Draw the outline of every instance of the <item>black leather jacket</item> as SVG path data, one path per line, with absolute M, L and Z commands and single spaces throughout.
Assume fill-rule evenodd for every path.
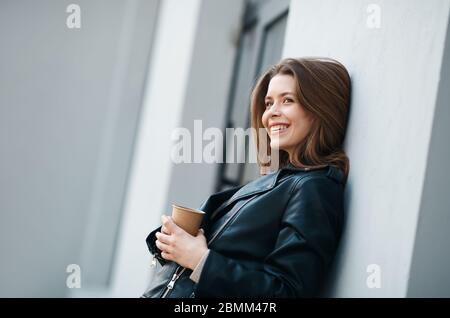
M 259 178 L 245 185 L 225 190 L 212 195 L 198 208 L 206 213 L 202 224 L 210 251 L 203 268 L 198 285 L 189 278 L 192 270 L 183 268 L 174 262 L 164 260 L 155 244 L 155 232 L 161 230 L 160 226 L 149 234 L 146 241 L 150 251 L 157 259 L 155 273 L 149 288 L 141 297 L 169 297 L 173 298 L 196 297 L 313 297 L 317 295 L 337 248 L 343 224 L 343 199 L 345 182 L 343 172 L 332 165 L 321 169 L 306 171 L 290 165 L 277 171 Z

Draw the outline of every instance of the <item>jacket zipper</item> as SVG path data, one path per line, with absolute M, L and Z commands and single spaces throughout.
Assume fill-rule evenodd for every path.
M 183 268 L 178 274 L 178 270 L 183 266 L 179 265 L 174 272 L 172 278 L 167 285 L 165 290 L 162 295 L 161 298 L 166 298 L 173 288 L 176 282 L 186 269 L 187 268 Z M 230 224 L 232 220 L 234 220 L 237 215 L 238 212 L 246 205 L 258 196 L 254 196 L 254 197 L 250 199 L 238 209 L 235 212 L 229 219 L 229 220 L 222 225 L 216 232 L 212 238 L 208 241 L 208 245 L 212 243 L 218 236 L 218 235 L 224 231 L 226 226 Z
M 172 277 L 172 278 L 167 285 L 165 290 L 162 295 L 161 298 L 166 298 L 169 293 L 173 288 L 176 281 L 186 269 L 187 268 L 183 268 L 178 274 L 178 270 L 182 267 L 180 266 L 178 266 L 175 271 Z

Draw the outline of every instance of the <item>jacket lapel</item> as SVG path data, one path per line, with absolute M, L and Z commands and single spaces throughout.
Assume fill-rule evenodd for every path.
M 281 170 L 277 171 L 259 178 L 247 184 L 242 187 L 236 192 L 234 194 L 226 203 L 223 208 L 235 202 L 236 201 L 252 195 L 261 193 L 270 190 L 274 187 L 276 183 Z
M 298 168 L 290 164 L 285 167 L 264 176 L 260 177 L 255 180 L 243 185 L 231 188 L 214 194 L 208 197 L 208 199 L 203 202 L 199 209 L 206 213 L 204 220 L 206 222 L 213 216 L 217 215 L 229 206 L 238 200 L 246 198 L 254 195 L 263 193 L 272 189 L 280 178 L 282 174 L 281 171 L 293 171 L 297 173 L 301 172 L 312 171 L 309 169 Z M 333 174 L 336 176 L 341 177 L 338 170 L 326 165 L 325 167 L 319 169 L 327 168 L 328 171 L 327 175 Z
M 271 190 L 275 185 L 280 174 L 281 170 L 277 171 L 259 178 L 245 185 L 234 187 L 212 195 L 198 208 L 206 213 L 204 220 L 205 224 L 210 219 L 215 216 L 232 204 L 238 200 L 243 199 L 258 194 Z
M 232 196 L 240 189 L 244 186 L 242 185 L 240 186 L 239 186 L 224 190 L 220 192 L 215 193 L 211 195 L 203 202 L 199 208 L 199 210 L 203 211 L 207 214 L 213 211 L 218 208 L 221 204 L 227 200 Z

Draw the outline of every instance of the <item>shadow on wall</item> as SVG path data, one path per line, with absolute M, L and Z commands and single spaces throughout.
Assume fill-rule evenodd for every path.
M 348 222 L 348 213 L 352 197 L 352 184 L 350 178 L 346 185 L 344 203 L 344 218 L 343 222 L 341 238 L 337 249 L 336 254 L 334 259 L 330 265 L 328 273 L 323 282 L 322 288 L 319 293 L 319 298 L 328 298 L 335 297 L 336 293 L 336 287 L 339 281 L 338 276 L 340 272 L 340 269 L 343 263 L 343 259 L 344 255 L 343 251 L 346 245 L 347 247 L 346 240 L 347 242 L 346 230 Z

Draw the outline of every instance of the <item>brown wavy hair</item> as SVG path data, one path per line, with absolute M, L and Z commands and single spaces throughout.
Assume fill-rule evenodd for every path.
M 301 106 L 312 119 L 312 126 L 305 138 L 297 146 L 293 158 L 289 159 L 289 154 L 285 151 L 280 149 L 278 167 L 282 168 L 290 163 L 294 166 L 308 170 L 321 168 L 331 165 L 339 168 L 343 173 L 346 182 L 349 171 L 349 160 L 344 150 L 343 146 L 349 113 L 351 90 L 351 80 L 348 72 L 342 64 L 334 59 L 315 57 L 306 57 L 302 58 L 286 58 L 270 68 L 259 78 L 251 94 L 251 127 L 257 131 L 264 128 L 262 121 L 262 116 L 265 110 L 265 98 L 270 80 L 278 74 L 291 75 L 296 81 L 296 94 Z M 257 150 L 257 161 L 260 168 L 260 173 L 263 174 L 267 167 L 273 165 L 270 160 L 266 163 L 260 160 L 260 134 L 255 135 Z M 265 133 L 266 143 L 270 144 L 269 134 Z M 267 147 L 267 157 L 270 157 L 271 151 L 270 147 Z

